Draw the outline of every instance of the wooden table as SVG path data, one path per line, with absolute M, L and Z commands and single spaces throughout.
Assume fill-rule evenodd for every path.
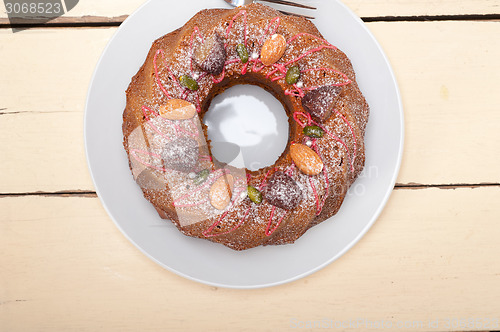
M 71 12 L 43 26 L 12 34 L 4 12 L 0 19 L 0 331 L 144 331 L 148 330 L 245 331 L 304 329 L 311 327 L 340 330 L 500 330 L 500 111 L 500 0 L 371 0 L 345 0 L 346 4 L 365 21 L 388 55 L 400 85 L 405 112 L 406 130 L 404 158 L 396 187 L 383 213 L 368 234 L 343 257 L 317 273 L 295 282 L 272 288 L 247 291 L 215 288 L 189 281 L 163 269 L 147 258 L 126 240 L 105 212 L 94 190 L 85 159 L 83 137 L 83 115 L 86 92 L 98 58 L 117 27 L 143 0 L 100 1 L 82 0 Z

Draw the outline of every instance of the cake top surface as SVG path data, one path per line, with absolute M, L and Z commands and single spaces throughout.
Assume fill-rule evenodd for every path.
M 218 241 L 238 249 L 264 243 L 272 238 L 277 243 L 298 237 L 316 218 L 324 218 L 321 212 L 335 213 L 338 206 L 333 195 L 339 195 L 341 201 L 346 190 L 362 167 L 362 139 L 367 116 L 367 106 L 356 85 L 354 72 L 346 56 L 322 37 L 312 23 L 300 18 L 285 16 L 265 6 L 254 4 L 232 10 L 203 10 L 183 27 L 155 41 L 146 61 L 127 91 L 127 108 L 124 114 L 125 147 L 129 154 L 132 172 L 148 199 L 161 211 L 168 214 L 184 232 Z M 213 159 L 201 120 L 214 93 L 230 86 L 232 82 L 251 83 L 269 87 L 286 106 L 292 126 L 289 145 L 275 165 L 253 172 L 222 164 Z

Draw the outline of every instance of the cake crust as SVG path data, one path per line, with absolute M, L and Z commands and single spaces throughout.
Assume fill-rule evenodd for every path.
M 146 199 L 153 204 L 161 218 L 171 220 L 183 234 L 220 243 L 235 250 L 242 250 L 262 245 L 293 243 L 311 227 L 331 217 L 339 210 L 348 189 L 364 167 L 364 135 L 369 113 L 369 107 L 358 86 L 351 62 L 343 52 L 325 40 L 315 26 L 306 19 L 284 15 L 266 6 L 252 4 L 231 10 L 221 9 L 206 9 L 197 14 L 182 27 L 160 38 L 154 42 L 143 65 L 132 79 L 126 92 L 127 102 L 123 115 L 123 144 L 129 158 L 129 166 Z M 281 101 L 289 117 L 289 140 L 286 148 L 274 165 L 253 172 L 225 165 L 213 159 L 202 119 L 213 97 L 235 84 L 252 84 L 264 88 Z M 192 119 L 170 120 L 161 115 L 159 109 L 173 99 L 185 100 L 195 106 L 198 114 Z M 277 35 L 284 37 L 286 45 L 284 52 L 275 63 L 265 66 L 260 59 L 263 45 Z M 317 156 L 322 164 L 318 174 L 310 175 L 301 171 L 300 164 L 318 163 L 318 158 L 292 157 L 290 151 L 291 144 L 301 144 Z M 299 66 L 300 78 L 296 83 L 287 82 L 286 73 L 293 66 Z M 263 196 L 260 204 L 247 195 L 249 185 Z M 323 137 L 306 136 L 303 127 L 314 127 Z M 214 201 L 223 199 L 229 194 L 228 204 L 222 209 L 214 208 Z M 276 202 L 289 197 L 292 192 L 296 201 L 280 206 Z M 244 45 L 249 58 L 244 63 L 240 45 Z M 214 190 L 215 182 L 222 189 Z

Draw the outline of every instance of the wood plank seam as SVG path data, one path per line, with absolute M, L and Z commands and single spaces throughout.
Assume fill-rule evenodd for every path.
M 44 112 L 38 111 L 8 111 L 6 112 L 4 111 L 8 109 L 6 108 L 0 108 L 0 116 L 5 115 L 25 114 L 31 114 L 29 113 L 36 114 L 42 114 L 40 113 L 46 114 L 63 113 L 65 114 L 72 113 L 71 111 L 64 111 L 60 110 L 56 111 L 42 111 Z M 77 111 L 73 112 L 73 113 L 77 113 L 75 112 Z
M 491 21 L 489 20 L 495 21 L 500 20 L 500 14 L 464 14 L 462 15 L 428 15 L 406 16 L 387 16 L 365 17 L 360 18 L 366 23 L 370 22 L 418 22 L 441 21 Z
M 0 193 L 0 198 L 25 197 L 29 196 L 48 197 L 90 197 L 94 198 L 97 197 L 97 193 L 95 191 L 75 190 L 63 190 L 65 191 L 49 192 L 38 191 L 36 192 L 14 193 Z
M 489 187 L 500 187 L 500 183 L 492 183 L 470 184 L 419 184 L 412 183 L 408 184 L 396 184 L 393 190 L 418 190 L 434 188 L 446 190 L 455 189 L 471 189 Z M 40 191 L 32 192 L 4 193 L 0 193 L 0 198 L 15 197 L 35 196 L 46 197 L 97 197 L 97 193 L 95 191 L 77 190 L 65 190 L 61 191 L 51 192 Z
M 411 189 L 409 190 L 420 189 L 434 188 L 443 189 L 449 189 L 468 188 L 475 189 L 473 188 L 488 187 L 500 187 L 500 183 L 486 183 L 470 184 L 466 183 L 454 184 L 425 184 L 410 183 L 406 184 L 396 184 L 394 188 L 395 190 L 400 189 Z
M 30 28 L 81 27 L 112 27 L 120 26 L 123 21 L 128 18 L 128 14 L 114 17 L 93 16 L 73 17 L 62 17 L 56 18 L 48 22 L 41 24 L 29 19 L 16 18 L 16 24 L 11 24 L 8 18 L 0 18 L 0 29 L 19 28 Z M 461 15 L 428 15 L 406 16 L 384 16 L 360 17 L 365 23 L 380 22 L 418 22 L 441 21 L 496 21 L 500 20 L 500 14 L 465 14 Z

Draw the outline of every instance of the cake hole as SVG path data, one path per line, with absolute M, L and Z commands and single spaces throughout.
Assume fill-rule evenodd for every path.
M 208 111 L 205 115 L 203 120 L 207 128 L 208 137 L 211 142 L 213 156 L 220 161 L 240 168 L 245 167 L 251 171 L 255 171 L 274 164 L 287 146 L 289 133 L 288 117 L 282 105 L 273 95 L 261 88 L 253 85 L 237 85 L 228 89 L 213 99 Z

